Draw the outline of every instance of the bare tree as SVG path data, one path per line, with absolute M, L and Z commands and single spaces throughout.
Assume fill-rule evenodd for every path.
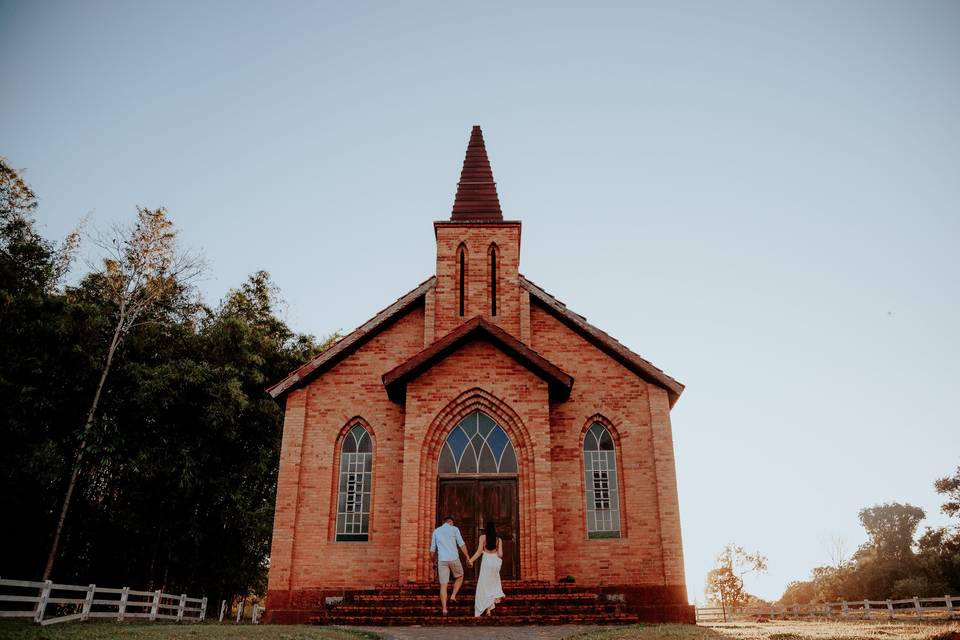
M 176 234 L 164 208 L 152 209 L 138 207 L 136 222 L 130 226 L 115 225 L 109 235 L 99 237 L 94 241 L 106 252 L 99 272 L 103 299 L 114 307 L 114 325 L 100 377 L 84 421 L 79 443 L 42 579 L 46 580 L 50 578 L 69 506 L 82 467 L 83 457 L 104 387 L 119 347 L 127 334 L 137 325 L 150 320 L 150 314 L 190 286 L 203 271 L 205 264 L 199 255 L 182 251 L 177 247 Z
M 821 542 L 826 551 L 829 563 L 829 566 L 839 568 L 847 561 L 847 542 L 845 537 L 840 534 L 830 534 L 832 535 L 822 537 Z
M 767 558 L 758 552 L 752 554 L 745 551 L 743 547 L 731 543 L 726 545 L 722 551 L 717 555 L 715 568 L 710 571 L 707 576 L 706 597 L 720 600 L 725 622 L 727 614 L 727 607 L 736 607 L 744 603 L 748 597 L 744 583 L 744 576 L 748 573 L 754 572 L 761 573 L 767 570 Z

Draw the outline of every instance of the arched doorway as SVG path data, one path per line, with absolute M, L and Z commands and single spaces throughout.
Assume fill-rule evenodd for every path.
M 494 521 L 503 543 L 504 559 L 501 571 L 501 579 L 517 579 L 519 575 L 519 505 L 517 488 L 518 466 L 516 452 L 506 432 L 488 415 L 480 411 L 474 411 L 459 422 L 448 435 L 440 451 L 438 467 L 437 519 L 439 524 L 447 514 L 454 517 L 470 553 L 475 553 L 480 533 L 488 520 Z M 474 570 L 465 569 L 469 578 L 475 578 L 479 567 L 475 566 Z

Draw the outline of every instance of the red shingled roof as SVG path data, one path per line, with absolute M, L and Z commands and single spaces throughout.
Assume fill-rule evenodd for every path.
M 341 339 L 332 346 L 289 374 L 283 379 L 266 390 L 274 398 L 282 397 L 295 388 L 301 386 L 314 377 L 329 369 L 349 355 L 390 324 L 416 305 L 421 304 L 426 293 L 435 285 L 436 277 L 432 276 L 359 327 Z
M 473 127 L 468 145 L 451 215 L 450 221 L 502 221 L 503 217 L 491 168 L 487 155 L 481 129 L 478 125 Z
M 532 295 L 532 302 L 537 303 L 569 327 L 643 379 L 666 389 L 672 407 L 683 391 L 684 385 L 620 343 L 613 337 L 587 322 L 586 318 L 571 311 L 565 305 L 521 274 L 519 283 Z M 435 284 L 435 277 L 431 277 L 332 346 L 291 373 L 267 390 L 273 398 L 280 398 L 343 360 L 375 335 L 416 305 L 421 304 L 424 296 Z M 570 377 L 534 351 L 499 328 L 484 321 L 483 330 L 507 348 L 519 353 L 558 385 L 562 396 L 563 376 Z M 450 344 L 464 338 L 460 332 L 469 332 L 476 327 L 468 327 L 470 321 L 439 340 L 410 360 L 384 375 L 384 383 L 396 385 L 402 371 L 387 380 L 388 376 L 405 366 L 412 369 L 421 365 L 411 361 L 419 357 L 428 360 L 444 349 L 457 348 Z
M 489 322 L 481 316 L 476 316 L 458 327 L 420 352 L 381 376 L 390 398 L 396 402 L 404 402 L 406 385 L 435 364 L 470 341 L 479 339 L 488 341 L 496 346 L 547 382 L 552 398 L 562 401 L 568 399 L 574 378 L 538 354 L 529 347 L 496 325 Z
M 626 347 L 613 337 L 587 322 L 586 318 L 570 310 L 561 302 L 521 274 L 519 283 L 532 295 L 532 302 L 539 302 L 541 306 L 587 340 L 625 366 L 643 379 L 667 390 L 671 407 L 674 405 L 685 388 L 683 384 L 671 377 L 651 363 Z

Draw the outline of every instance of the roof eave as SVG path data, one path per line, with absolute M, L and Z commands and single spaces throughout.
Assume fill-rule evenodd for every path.
M 615 359 L 642 379 L 666 390 L 671 408 L 672 408 L 684 390 L 685 386 L 598 328 L 592 325 L 583 317 L 570 310 L 563 303 L 521 274 L 520 283 L 548 312 L 600 349 Z
M 265 390 L 275 399 L 282 400 L 286 394 L 309 381 L 314 377 L 321 374 L 348 356 L 415 306 L 421 303 L 425 295 L 435 284 L 436 276 L 432 276 L 411 291 L 397 299 L 394 303 L 379 312 L 375 316 L 327 349 L 293 371 L 277 383 Z
M 472 339 L 488 339 L 497 347 L 522 364 L 547 382 L 551 398 L 556 401 L 564 401 L 568 399 L 575 379 L 499 327 L 478 316 L 461 325 L 439 340 L 401 364 L 383 374 L 382 381 L 391 400 L 398 403 L 405 402 L 406 387 L 408 383 Z

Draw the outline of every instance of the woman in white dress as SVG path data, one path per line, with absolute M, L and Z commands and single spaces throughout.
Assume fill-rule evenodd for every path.
M 485 534 L 481 534 L 477 550 L 470 562 L 475 563 L 477 558 L 482 556 L 479 576 L 476 587 L 475 600 L 475 617 L 479 617 L 485 613 L 489 616 L 495 607 L 505 596 L 502 590 L 500 575 L 503 555 L 502 546 L 502 540 L 497 536 L 495 525 L 492 521 L 487 521 L 485 529 Z

